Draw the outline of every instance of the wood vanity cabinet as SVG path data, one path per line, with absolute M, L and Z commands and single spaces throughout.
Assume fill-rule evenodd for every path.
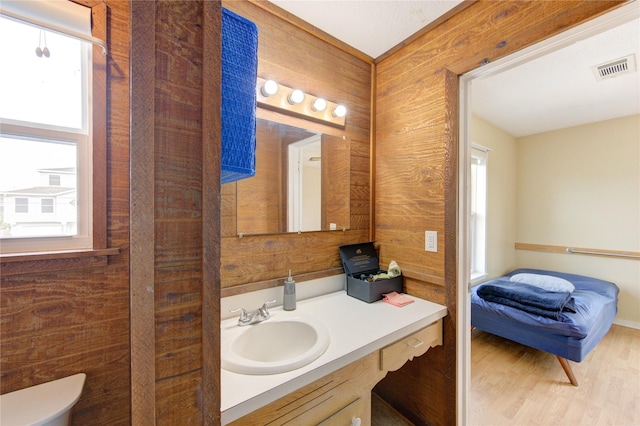
M 263 425 L 278 425 L 299 426 L 320 425 L 324 426 L 335 425 L 349 426 L 358 424 L 357 418 L 362 426 L 371 425 L 371 389 L 390 371 L 396 370 L 408 361 L 425 353 L 429 348 L 442 344 L 442 320 L 439 320 L 424 328 L 360 359 L 253 412 L 231 423 L 232 426 Z
M 406 362 L 411 360 L 415 357 L 425 354 L 429 348 L 442 344 L 442 319 L 380 350 L 380 369 L 386 372 L 396 370 L 403 366 Z

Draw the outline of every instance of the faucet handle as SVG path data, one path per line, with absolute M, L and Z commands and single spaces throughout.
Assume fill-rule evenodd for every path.
M 240 312 L 239 321 L 245 321 L 248 319 L 248 315 L 247 311 L 243 308 L 238 308 L 228 311 L 231 313 Z
M 277 300 L 275 299 L 273 300 L 264 302 L 263 306 L 262 304 L 262 309 L 266 309 L 267 305 L 273 304 L 276 303 Z
M 261 308 L 259 308 L 259 310 L 264 317 L 268 318 L 270 314 L 269 313 L 267 309 L 267 305 L 273 304 L 276 303 L 276 299 L 273 300 L 264 302 Z

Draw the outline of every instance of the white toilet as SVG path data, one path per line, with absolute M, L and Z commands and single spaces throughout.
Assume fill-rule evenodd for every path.
M 70 425 L 71 410 L 79 399 L 85 382 L 86 374 L 80 373 L 68 377 L 0 395 L 0 426 L 66 426 Z

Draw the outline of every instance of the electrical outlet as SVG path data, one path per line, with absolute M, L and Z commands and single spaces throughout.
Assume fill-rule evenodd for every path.
M 438 250 L 438 240 L 437 231 L 425 231 L 425 251 L 430 252 L 437 252 Z

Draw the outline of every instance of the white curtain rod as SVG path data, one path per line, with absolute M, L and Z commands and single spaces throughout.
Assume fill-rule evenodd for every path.
M 492 149 L 487 147 L 485 147 L 476 143 L 472 142 L 472 148 L 475 149 L 476 149 L 485 153 L 488 153 L 492 151 Z

